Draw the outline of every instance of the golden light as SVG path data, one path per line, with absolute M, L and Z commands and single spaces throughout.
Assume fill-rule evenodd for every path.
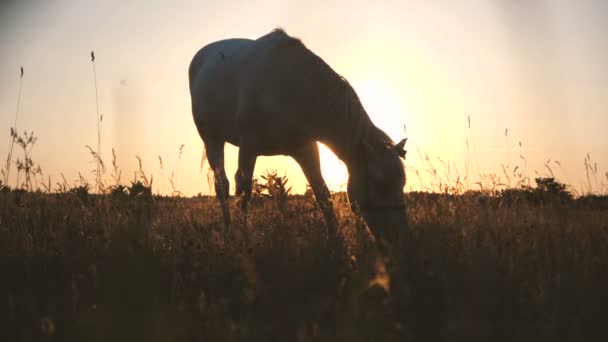
M 319 147 L 321 167 L 322 174 L 328 187 L 332 191 L 346 191 L 346 187 L 348 179 L 348 173 L 346 167 L 343 162 L 336 157 L 330 149 L 321 143 L 318 143 Z
M 374 124 L 388 134 L 392 139 L 397 140 L 403 137 L 404 133 L 403 127 L 405 122 L 404 107 L 405 106 L 403 97 L 400 98 L 398 94 L 398 87 L 390 83 L 389 80 L 378 78 L 367 78 L 360 81 L 356 81 L 353 85 L 363 105 Z

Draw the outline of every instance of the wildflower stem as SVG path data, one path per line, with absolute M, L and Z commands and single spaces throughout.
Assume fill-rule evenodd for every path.
M 12 158 L 15 136 L 17 133 L 17 125 L 18 115 L 20 108 L 20 103 L 22 91 L 23 81 L 23 73 L 24 75 L 23 66 L 20 69 L 21 72 L 20 77 L 20 83 L 18 95 L 17 102 L 15 117 L 14 121 L 13 126 L 14 135 L 11 131 L 10 144 L 9 151 L 6 163 L 6 170 L 4 183 L 8 185 L 10 178 L 10 171 L 12 162 Z
M 91 51 L 91 58 L 93 66 L 94 77 L 95 95 L 97 120 L 97 153 L 98 157 L 97 164 L 96 179 L 97 191 L 101 193 L 100 182 L 100 164 L 101 154 L 100 147 L 101 143 L 100 124 L 101 123 L 98 102 L 98 92 L 96 76 L 95 56 L 93 51 Z

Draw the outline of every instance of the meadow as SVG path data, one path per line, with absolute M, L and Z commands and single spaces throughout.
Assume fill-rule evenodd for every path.
M 236 198 L 230 201 L 235 220 L 228 235 L 224 235 L 220 208 L 214 196 L 185 197 L 175 186 L 172 172 L 169 180 L 173 196 L 160 196 L 151 173 L 142 171 L 141 160 L 132 182 L 124 183 L 114 153 L 111 165 L 106 166 L 98 155 L 100 131 L 99 124 L 97 148 L 86 146 L 96 165 L 93 183 L 81 175 L 76 184 L 63 179 L 54 185 L 31 156 L 37 138 L 31 132 L 20 135 L 11 128 L 11 143 L 0 189 L 0 341 L 457 341 L 600 341 L 608 335 L 604 312 L 608 304 L 608 187 L 589 155 L 585 158 L 586 182 L 579 193 L 554 179 L 549 160 L 545 165 L 549 173 L 532 181 L 524 165 L 502 167 L 503 175 L 479 174 L 476 180 L 467 166 L 461 178 L 455 164 L 445 163 L 418 152 L 423 170 L 408 168 L 410 191 L 405 193 L 409 226 L 406 232 L 400 288 L 394 289 L 373 237 L 362 220 L 352 213 L 345 193 L 332 194 L 341 232 L 339 241 L 328 241 L 322 216 L 311 194 L 290 195 L 288 180 L 271 171 L 254 182 L 254 194 L 247 217 L 238 209 Z M 395 290 L 405 295 L 400 311 L 394 310 Z M 17 186 L 6 186 L 14 162 Z M 430 182 L 424 184 L 421 172 L 430 175 Z M 413 191 L 412 183 L 425 192 Z M 164 165 L 159 155 L 160 175 Z
M 574 198 L 557 182 L 544 179 L 534 187 L 493 192 L 467 191 L 457 194 L 414 192 L 405 193 L 409 220 L 405 255 L 406 309 L 398 313 L 391 309 L 390 283 L 372 236 L 362 221 L 351 212 L 344 193 L 333 194 L 340 227 L 341 241 L 329 243 L 325 237 L 323 220 L 311 195 L 255 196 L 246 219 L 231 201 L 236 219 L 229 236 L 222 236 L 221 212 L 214 197 L 201 196 L 189 198 L 153 196 L 150 188 L 141 183 L 102 195 L 91 195 L 80 186 L 53 193 L 3 189 L 0 193 L 0 257 L 2 279 L 0 283 L 0 340 L 5 341 L 470 341 L 593 341 L 608 336 L 605 315 L 608 299 L 608 196 L 591 195 Z

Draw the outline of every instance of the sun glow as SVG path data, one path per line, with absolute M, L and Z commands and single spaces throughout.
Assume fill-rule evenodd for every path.
M 397 87 L 391 85 L 387 82 L 380 79 L 370 78 L 362 81 L 356 81 L 353 85 L 363 105 L 374 124 L 390 136 L 393 140 L 397 140 L 403 137 L 404 133 L 404 99 L 399 97 L 397 93 Z
M 348 173 L 345 164 L 339 159 L 335 155 L 330 149 L 321 143 L 318 143 L 320 156 L 321 169 L 323 177 L 328 187 L 332 191 L 345 191 L 348 179 Z

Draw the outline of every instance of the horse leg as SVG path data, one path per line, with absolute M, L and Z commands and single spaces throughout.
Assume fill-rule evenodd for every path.
M 329 190 L 322 176 L 320 165 L 319 150 L 316 142 L 312 142 L 295 151 L 290 155 L 297 161 L 309 183 L 315 196 L 316 201 L 325 219 L 327 228 L 327 233 L 329 244 L 332 248 L 331 252 L 332 257 L 336 257 L 340 260 L 344 254 L 344 243 L 339 239 L 338 232 L 338 223 L 335 214 Z M 326 328 L 334 334 L 336 330 L 335 310 L 349 282 L 349 278 L 347 269 L 341 269 L 336 279 L 336 289 L 335 296 L 328 307 L 322 313 L 322 321 Z M 343 259 L 341 264 L 346 265 Z
M 244 213 L 246 214 L 248 202 L 251 196 L 252 188 L 252 179 L 257 157 L 254 146 L 254 141 L 245 136 L 241 138 L 239 147 L 238 164 L 238 168 L 235 176 L 236 190 L 235 194 L 237 197 L 241 196 L 241 207 Z
M 291 155 L 298 163 L 302 169 L 313 191 L 316 200 L 324 216 L 327 225 L 328 235 L 331 239 L 336 238 L 338 225 L 330 195 L 330 193 L 322 176 L 320 165 L 319 152 L 317 142 L 312 142 L 294 152 Z
M 204 141 L 207 154 L 207 158 L 214 173 L 214 183 L 216 195 L 220 203 L 223 215 L 225 230 L 226 233 L 230 225 L 230 213 L 228 204 L 229 186 L 229 182 L 226 175 L 224 165 L 224 142 L 222 141 L 210 140 L 208 139 Z

